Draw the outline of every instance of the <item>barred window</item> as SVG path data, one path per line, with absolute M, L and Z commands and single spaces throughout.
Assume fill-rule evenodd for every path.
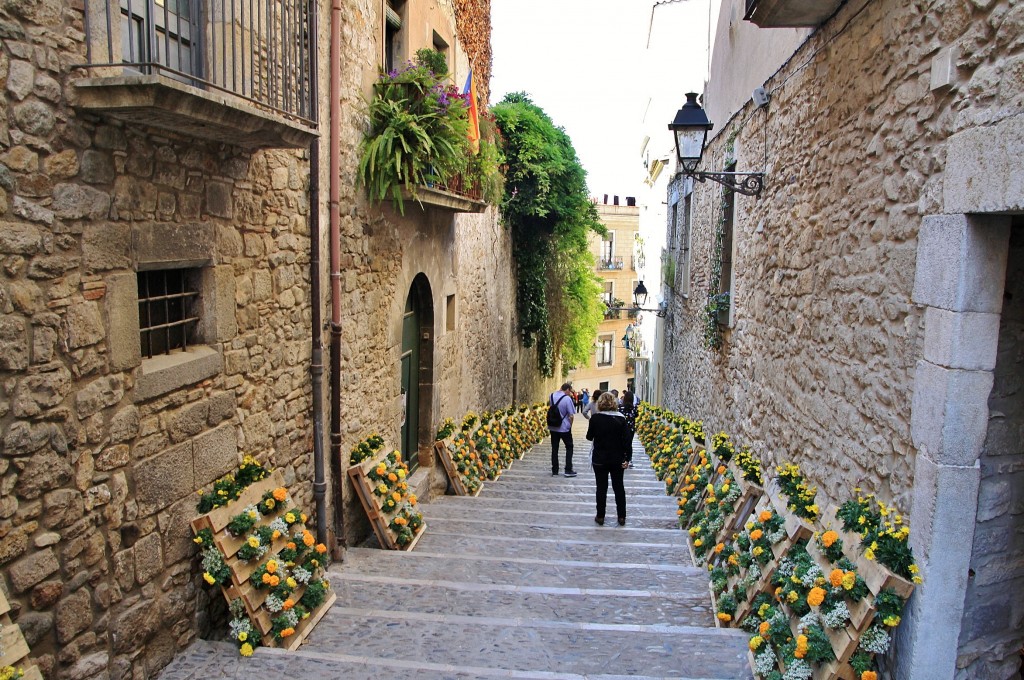
M 196 327 L 199 320 L 198 312 L 199 280 L 198 269 L 167 269 L 165 270 L 141 271 L 137 273 L 138 287 L 140 342 L 142 356 L 150 358 L 156 355 L 168 354 L 176 350 L 187 350 L 189 343 L 196 344 Z

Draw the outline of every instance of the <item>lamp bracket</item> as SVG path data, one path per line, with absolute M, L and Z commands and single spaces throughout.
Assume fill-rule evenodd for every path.
M 695 173 L 686 173 L 696 181 L 703 182 L 709 179 L 725 186 L 738 193 L 750 196 L 759 196 L 763 189 L 764 173 L 716 172 L 693 172 Z
M 623 312 L 650 312 L 655 314 L 659 318 L 663 318 L 667 315 L 667 310 L 663 308 L 622 307 L 608 306 L 608 311 Z

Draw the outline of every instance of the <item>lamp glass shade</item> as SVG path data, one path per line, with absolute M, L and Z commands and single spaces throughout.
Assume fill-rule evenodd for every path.
M 693 174 L 700 163 L 706 141 L 707 134 L 713 127 L 702 107 L 697 102 L 697 93 L 686 93 L 687 100 L 677 113 L 674 120 L 668 127 L 674 133 L 678 160 L 681 167 L 686 174 Z
M 638 284 L 633 293 L 635 307 L 643 307 L 646 303 L 648 292 L 642 280 Z

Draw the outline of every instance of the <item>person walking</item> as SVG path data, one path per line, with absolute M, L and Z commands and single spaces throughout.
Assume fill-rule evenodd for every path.
M 631 391 L 624 391 L 619 410 L 623 415 L 625 419 L 629 433 L 630 444 L 627 453 L 628 468 L 633 468 L 632 457 L 632 440 L 635 434 L 636 428 L 636 419 L 638 412 L 638 406 L 635 401 L 635 397 Z
M 588 406 L 584 409 L 583 414 L 584 418 L 588 420 L 597 412 L 597 401 L 602 393 L 601 389 L 596 389 L 591 397 Z
M 549 404 L 554 405 L 561 417 L 560 425 L 554 425 L 553 420 L 549 418 L 549 427 L 552 443 L 552 453 L 551 457 L 552 469 L 552 476 L 557 476 L 559 472 L 559 459 L 558 454 L 559 442 L 563 441 L 565 445 L 565 460 L 564 477 L 576 477 L 577 475 L 573 467 L 573 444 L 571 431 L 575 410 L 571 397 L 572 387 L 571 383 L 567 382 L 562 384 L 560 390 L 550 394 Z
M 582 413 L 585 411 L 588 406 L 590 401 L 590 397 L 588 389 L 584 388 L 580 396 L 579 412 Z
M 597 412 L 590 418 L 586 439 L 593 441 L 592 464 L 596 479 L 596 509 L 595 522 L 599 525 L 604 525 L 607 497 L 608 480 L 610 475 L 615 499 L 618 523 L 621 527 L 626 522 L 626 501 L 623 480 L 624 471 L 628 464 L 626 455 L 631 449 L 632 438 L 629 433 L 624 416 L 617 410 L 615 396 L 610 393 L 604 393 L 597 400 Z

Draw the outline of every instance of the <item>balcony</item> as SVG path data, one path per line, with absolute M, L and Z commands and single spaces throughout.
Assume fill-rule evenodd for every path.
M 483 213 L 489 205 L 484 199 L 482 190 L 478 182 L 468 186 L 462 175 L 456 175 L 446 182 L 429 185 L 416 186 L 414 191 L 407 186 L 402 189 L 402 200 L 418 203 L 424 208 L 428 206 L 448 211 L 467 213 Z
M 597 270 L 623 270 L 624 266 L 623 257 L 613 257 L 611 258 L 601 258 L 598 262 Z
M 838 7 L 842 4 L 842 0 L 746 0 L 746 10 L 744 19 L 753 23 L 762 28 L 795 27 L 816 27 L 833 14 Z
M 86 70 L 89 77 L 75 82 L 73 107 L 135 124 L 152 126 L 247 148 L 304 148 L 316 137 L 317 119 L 314 85 L 311 72 L 311 41 L 316 29 L 316 4 L 303 0 L 276 0 L 273 4 L 242 0 L 85 0 L 86 64 L 77 65 Z

